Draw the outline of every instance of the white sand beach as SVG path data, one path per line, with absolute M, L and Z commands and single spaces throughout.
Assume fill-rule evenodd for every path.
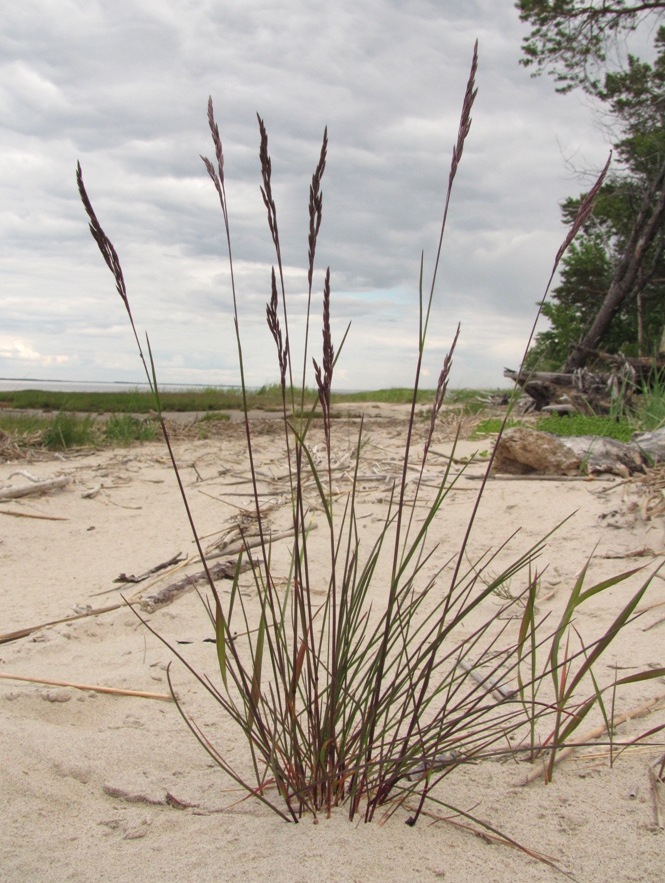
M 409 828 L 404 808 L 385 819 L 349 822 L 345 809 L 287 824 L 257 801 L 244 798 L 193 738 L 169 696 L 166 669 L 174 657 L 123 602 L 120 593 L 138 602 L 201 567 L 165 448 L 160 442 L 138 446 L 40 456 L 0 463 L 0 489 L 65 475 L 68 483 L 48 493 L 0 501 L 0 556 L 3 642 L 0 646 L 0 737 L 2 748 L 2 798 L 0 812 L 0 876 L 5 881 L 177 880 L 368 881 L 547 881 L 565 878 L 551 865 L 461 828 L 459 817 L 446 821 L 427 814 Z M 582 882 L 654 881 L 664 874 L 665 832 L 659 825 L 655 802 L 665 786 L 654 784 L 650 769 L 665 752 L 663 732 L 619 752 L 618 745 L 665 723 L 665 683 L 660 679 L 625 687 L 616 698 L 615 713 L 642 711 L 616 729 L 613 754 L 606 743 L 578 749 L 557 766 L 553 783 L 524 782 L 532 767 L 521 760 L 503 757 L 462 766 L 440 784 L 442 799 L 482 819 Z M 501 560 L 515 557 L 570 515 L 550 539 L 538 565 L 545 569 L 538 601 L 538 612 L 560 614 L 574 580 L 590 557 L 589 582 L 639 566 L 645 569 L 588 604 L 575 625 L 589 640 L 602 633 L 646 575 L 655 571 L 665 550 L 665 523 L 656 488 L 610 476 L 587 480 L 540 480 L 496 477 L 489 480 L 469 547 L 471 555 L 499 546 L 521 525 Z M 229 421 L 209 439 L 175 438 L 175 452 L 203 546 L 213 546 L 250 502 L 244 427 Z M 596 670 L 601 681 L 665 664 L 665 580 L 656 575 L 639 609 L 643 614 L 620 634 Z M 405 410 L 384 407 L 367 410 L 366 480 L 361 480 L 361 515 L 369 536 L 385 508 L 386 493 L 400 455 Z M 148 615 L 151 624 L 213 678 L 219 675 L 208 616 L 192 589 Z M 178 697 L 212 740 L 237 764 L 245 763 L 242 737 L 177 661 L 171 668 Z M 255 453 L 275 531 L 288 520 L 290 506 L 278 479 L 285 467 L 274 421 L 259 417 L 255 424 Z M 450 493 L 437 526 L 440 556 L 451 556 L 460 543 L 484 468 L 482 460 L 471 465 Z M 443 468 L 453 446 L 448 432 L 434 438 L 431 469 Z M 336 443 L 343 449 L 354 445 L 357 420 L 334 420 Z M 50 681 L 162 694 L 160 699 L 45 684 Z M 121 574 L 139 576 L 179 554 L 187 560 L 139 582 L 115 582 Z M 460 441 L 457 461 L 487 447 L 490 442 Z

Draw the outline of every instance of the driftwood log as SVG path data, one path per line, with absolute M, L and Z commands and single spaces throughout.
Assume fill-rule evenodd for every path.
M 597 368 L 593 371 L 583 368 L 570 372 L 534 372 L 504 369 L 504 376 L 517 384 L 532 401 L 532 407 L 536 410 L 547 410 L 559 412 L 578 412 L 588 414 L 609 414 L 619 399 L 624 407 L 628 405 L 633 395 L 637 394 L 665 369 L 665 355 L 655 359 L 626 357 L 594 351 L 594 362 L 608 365 L 608 371 Z
M 637 433 L 629 444 L 610 439 L 590 436 L 564 437 L 522 427 L 507 429 L 498 443 L 492 472 L 519 475 L 539 474 L 544 475 L 587 475 L 607 473 L 627 477 L 632 474 L 645 472 L 646 467 L 665 462 L 665 428 L 649 433 Z
M 4 500 L 17 499 L 25 496 L 45 493 L 65 487 L 69 482 L 69 477 L 65 475 L 43 480 L 36 480 L 31 478 L 32 484 L 0 489 L 0 500 Z
M 570 373 L 544 372 L 517 372 L 506 368 L 503 373 L 505 377 L 515 382 L 532 401 L 532 406 L 536 411 L 548 410 L 576 412 L 588 414 L 609 414 L 621 386 L 614 375 L 593 373 L 585 369 Z

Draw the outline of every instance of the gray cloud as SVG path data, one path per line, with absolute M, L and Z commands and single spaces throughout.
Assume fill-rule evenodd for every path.
M 139 365 L 113 283 L 92 242 L 75 188 L 74 167 L 79 158 L 98 217 L 120 253 L 138 326 L 150 332 L 162 382 L 237 382 L 229 283 L 219 206 L 198 154 L 213 154 L 206 123 L 206 99 L 212 94 L 223 140 L 234 251 L 250 384 L 275 380 L 276 367 L 263 317 L 273 257 L 259 190 L 257 110 L 267 124 L 294 330 L 303 323 L 308 189 L 326 124 L 330 141 L 316 279 L 320 290 L 324 266 L 332 266 L 334 326 L 340 335 L 349 320 L 354 325 L 336 376 L 345 387 L 403 385 L 411 381 L 415 352 L 419 260 L 424 249 L 426 278 L 430 278 L 450 160 L 474 42 L 480 40 L 479 94 L 452 204 L 433 316 L 431 374 L 433 378 L 458 320 L 464 325 L 452 381 L 457 385 L 499 385 L 504 364 L 517 365 L 562 234 L 557 202 L 585 186 L 568 172 L 567 157 L 586 169 L 603 164 L 607 149 L 590 112 L 575 96 L 557 97 L 550 81 L 532 80 L 518 64 L 522 30 L 513 7 L 491 1 L 281 0 L 101 0 L 95 3 L 26 1 L 7 10 L 0 42 L 1 272 L 0 375 L 96 380 L 141 380 Z

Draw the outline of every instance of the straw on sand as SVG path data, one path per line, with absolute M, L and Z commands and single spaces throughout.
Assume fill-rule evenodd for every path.
M 146 691 L 141 691 L 97 685 L 89 685 L 52 679 L 45 679 L 4 673 L 0 673 L 0 679 L 20 681 L 44 685 L 74 688 L 80 690 L 84 690 L 110 694 L 167 701 L 171 701 L 173 697 L 169 694 L 165 694 Z

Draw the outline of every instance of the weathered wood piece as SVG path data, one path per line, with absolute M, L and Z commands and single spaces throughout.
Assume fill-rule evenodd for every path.
M 631 444 L 639 449 L 646 464 L 650 466 L 659 464 L 665 462 L 665 428 L 649 432 L 635 433 L 631 440 Z
M 155 593 L 144 597 L 139 602 L 139 606 L 146 612 L 151 613 L 171 603 L 184 593 L 197 585 L 207 581 L 208 575 L 204 569 L 166 586 Z M 229 579 L 233 580 L 236 571 L 237 563 L 236 559 L 229 559 L 212 566 L 208 570 L 213 580 Z M 251 566 L 248 561 L 240 565 L 240 573 L 247 571 Z
M 658 377 L 665 367 L 665 356 L 659 356 L 656 360 L 649 358 L 632 358 L 600 351 L 588 351 L 587 355 L 596 363 L 605 363 L 609 370 L 578 368 L 573 371 L 548 372 L 504 370 L 503 374 L 523 389 L 524 393 L 530 397 L 536 410 L 578 411 L 587 414 L 609 414 L 619 395 L 623 405 L 628 404 L 632 396 L 653 381 L 653 377 Z
M 112 582 L 116 583 L 139 583 L 147 579 L 160 571 L 179 563 L 185 560 L 184 556 L 180 553 L 178 553 L 168 560 L 154 566 L 138 576 L 131 574 L 129 575 L 122 573 Z
M 69 476 L 60 476 L 55 478 L 33 482 L 32 484 L 0 489 L 0 500 L 5 500 L 14 499 L 30 495 L 45 493 L 66 486 L 69 482 Z

